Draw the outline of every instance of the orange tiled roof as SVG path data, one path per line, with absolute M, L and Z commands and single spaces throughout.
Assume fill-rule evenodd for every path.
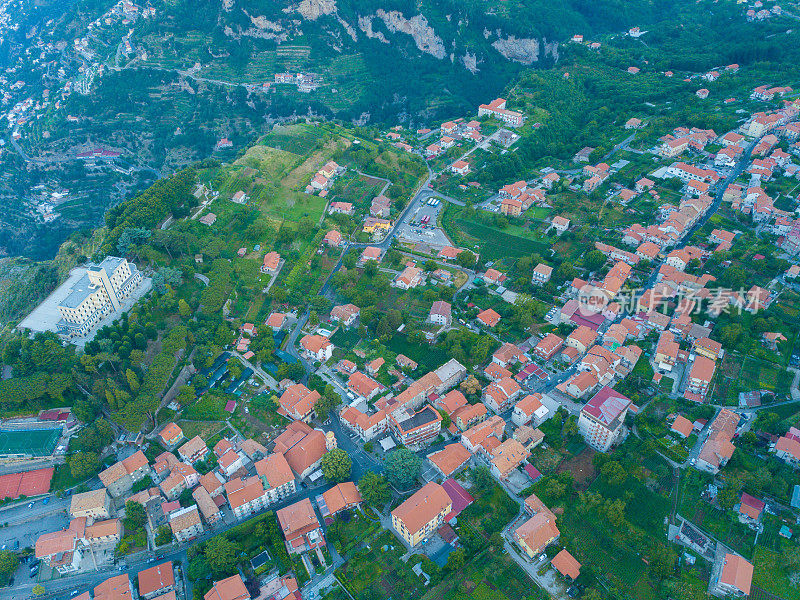
M 429 482 L 399 506 L 392 511 L 392 517 L 396 518 L 404 524 L 407 531 L 413 535 L 436 518 L 439 514 L 449 511 L 452 507 L 452 501 L 443 487 L 435 482 Z
M 428 460 L 436 466 L 445 476 L 449 476 L 470 460 L 472 455 L 461 443 L 453 443 L 446 446 L 441 450 L 428 455 Z

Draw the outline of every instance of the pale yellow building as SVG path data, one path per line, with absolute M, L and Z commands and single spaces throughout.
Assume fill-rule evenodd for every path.
M 435 482 L 430 482 L 423 487 L 394 510 L 392 512 L 392 525 L 396 532 L 409 546 L 413 547 L 434 533 L 443 523 L 446 516 L 452 509 L 452 501 L 443 487 Z

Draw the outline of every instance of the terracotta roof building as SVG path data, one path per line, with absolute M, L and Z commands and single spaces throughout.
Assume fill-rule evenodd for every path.
M 533 427 L 540 425 L 547 417 L 549 413 L 549 409 L 542 404 L 542 394 L 538 393 L 534 393 L 526 396 L 517 402 L 514 407 L 512 414 L 512 422 L 519 426 L 531 423 Z
M 185 439 L 182 429 L 175 423 L 171 422 L 166 425 L 160 432 L 159 437 L 163 445 L 168 449 L 172 449 L 174 448 Z
M 307 498 L 277 511 L 276 515 L 286 542 L 287 551 L 291 554 L 299 554 L 326 544 L 322 529 L 309 499 Z
M 285 452 L 284 456 L 287 462 L 301 480 L 311 474 L 320 464 L 324 455 L 327 450 L 327 443 L 325 433 L 320 430 L 314 429 L 306 435 Z
M 263 486 L 261 478 L 256 476 L 243 479 L 238 477 L 230 480 L 225 485 L 228 502 L 237 518 L 243 519 L 261 510 L 267 506 L 268 502 L 268 498 Z
M 211 590 L 204 595 L 204 600 L 250 600 L 251 597 L 240 575 L 237 574 L 226 579 L 214 583 Z
M 498 478 L 502 480 L 507 479 L 509 475 L 530 457 L 530 453 L 520 442 L 512 438 L 508 438 L 492 451 L 491 466 L 492 473 Z
M 263 262 L 261 269 L 262 272 L 272 274 L 276 273 L 278 269 L 280 264 L 281 258 L 280 254 L 274 251 L 271 251 L 264 255 Z
M 788 435 L 779 437 L 774 446 L 776 457 L 793 466 L 800 464 L 800 441 L 795 436 L 789 437 Z
M 284 455 L 277 452 L 269 455 L 255 464 L 256 470 L 262 481 L 262 485 L 266 492 L 270 503 L 276 502 L 289 496 L 296 491 L 296 486 L 295 477 L 289 464 Z
M 110 499 L 105 488 L 101 489 L 73 495 L 70 504 L 70 514 L 71 518 L 86 517 L 89 524 L 96 519 L 101 520 L 110 518 Z
M 549 333 L 536 345 L 532 351 L 533 354 L 544 360 L 548 360 L 555 356 L 562 347 L 564 342 L 562 338 L 554 334 Z
M 347 481 L 336 485 L 321 495 L 322 501 L 319 508 L 326 507 L 322 513 L 324 518 L 330 515 L 334 515 L 344 510 L 348 510 L 357 506 L 363 501 L 361 494 L 356 485 L 351 481 Z
M 746 596 L 750 594 L 753 572 L 753 565 L 741 556 L 727 553 L 722 561 L 722 565 L 716 587 L 720 592 L 737 596 Z
M 332 321 L 339 322 L 342 326 L 347 327 L 352 326 L 358 318 L 360 314 L 360 310 L 359 307 L 351 303 L 336 306 L 331 310 L 330 317 Z
M 314 406 L 321 397 L 319 393 L 315 390 L 309 390 L 306 386 L 301 383 L 297 383 L 290 386 L 284 391 L 279 400 L 279 412 L 296 420 L 307 422 L 312 418 Z
M 472 455 L 466 447 L 459 443 L 453 443 L 446 446 L 441 450 L 428 455 L 427 459 L 436 470 L 440 474 L 444 477 L 449 477 L 456 473 L 468 465 Z
M 223 517 L 216 503 L 206 488 L 201 485 L 193 490 L 192 495 L 201 514 L 206 523 L 210 526 L 218 522 Z
M 103 471 L 99 472 L 99 477 L 104 486 L 108 489 L 108 493 L 114 498 L 118 497 L 127 492 L 132 488 L 133 484 L 150 474 L 151 470 L 148 461 L 143 452 L 140 450 L 129 457 L 116 463 Z
M 202 460 L 206 457 L 209 452 L 209 450 L 204 440 L 198 435 L 193 438 L 184 444 L 178 449 L 178 454 L 185 463 L 193 464 Z
M 671 430 L 682 436 L 680 437 L 686 438 L 691 435 L 693 430 L 693 423 L 681 415 L 678 415 L 672 423 Z
M 477 316 L 477 320 L 481 323 L 487 327 L 492 328 L 496 326 L 501 320 L 501 316 L 497 312 L 492 309 L 487 309 L 480 312 Z
M 397 534 L 403 539 L 408 546 L 414 547 L 421 541 L 434 533 L 443 522 L 445 517 L 452 510 L 452 501 L 443 487 L 435 482 L 429 482 L 399 506 L 392 511 L 392 525 Z
M 472 453 L 480 453 L 486 456 L 487 458 L 491 456 L 491 451 L 499 445 L 505 428 L 505 422 L 501 416 L 494 415 L 486 420 L 471 427 L 462 433 L 460 442 Z
M 740 418 L 738 414 L 728 409 L 721 409 L 709 427 L 710 432 L 697 457 L 696 468 L 714 474 L 718 473 L 721 467 L 725 465 L 731 457 L 736 447 L 732 443 Z
M 578 421 L 578 429 L 588 444 L 597 451 L 606 452 L 620 437 L 627 412 L 632 405 L 631 400 L 605 385 L 601 390 L 596 393 L 582 409 Z
M 131 583 L 128 574 L 122 574 L 110 578 L 95 587 L 93 591 L 95 600 L 130 600 L 132 597 Z
M 347 384 L 348 389 L 355 394 L 368 400 L 372 399 L 384 389 L 381 384 L 359 371 L 357 371 L 350 375 Z
M 138 572 L 138 585 L 139 595 L 146 600 L 150 600 L 155 597 L 175 589 L 175 582 L 172 562 L 169 561 Z
M 280 331 L 283 326 L 286 319 L 286 315 L 282 313 L 278 312 L 272 312 L 267 319 L 265 323 L 269 327 L 275 332 Z
M 562 549 L 551 561 L 551 565 L 560 573 L 565 577 L 573 581 L 579 577 L 581 565 L 566 549 Z
M 187 541 L 196 537 L 203 532 L 203 526 L 201 522 L 197 506 L 193 505 L 192 506 L 184 508 L 173 513 L 170 516 L 169 524 L 176 539 L 180 542 Z
M 513 539 L 528 556 L 529 558 L 533 558 L 541 552 L 549 545 L 557 540 L 560 536 L 560 532 L 556 526 L 555 519 L 551 513 L 543 511 L 535 514 L 513 532 Z

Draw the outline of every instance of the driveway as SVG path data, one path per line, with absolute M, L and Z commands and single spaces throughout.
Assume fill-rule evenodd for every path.
M 531 562 L 526 557 L 519 553 L 511 543 L 506 539 L 504 539 L 504 548 L 509 555 L 531 578 L 539 587 L 547 591 L 551 598 L 558 600 L 569 600 L 566 593 L 567 587 L 556 571 L 551 566 L 542 576 L 538 575 L 538 569 L 549 562 L 549 558 L 541 562 Z

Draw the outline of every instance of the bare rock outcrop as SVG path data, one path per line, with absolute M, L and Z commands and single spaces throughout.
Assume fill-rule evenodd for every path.
M 466 69 L 474 74 L 479 70 L 477 66 L 478 63 L 476 55 L 466 51 L 464 56 L 461 57 L 461 61 Z
M 492 45 L 497 51 L 507 59 L 526 65 L 529 65 L 539 60 L 540 45 L 538 39 L 528 38 L 522 38 L 518 39 L 513 34 L 505 38 L 500 38 L 494 41 Z
M 383 43 L 389 44 L 389 41 L 382 32 L 373 30 L 373 21 L 374 17 L 368 15 L 366 16 L 359 16 L 358 21 L 359 29 L 370 39 L 377 39 Z
M 391 11 L 387 12 L 379 8 L 375 13 L 378 18 L 382 19 L 388 30 L 393 33 L 398 32 L 406 34 L 412 37 L 418 49 L 439 59 L 444 59 L 447 55 L 443 41 L 428 24 L 427 18 L 420 14 L 407 20 L 400 11 Z
M 336 4 L 335 0 L 302 0 L 296 10 L 307 20 L 317 20 L 320 16 L 329 15 L 336 11 Z

